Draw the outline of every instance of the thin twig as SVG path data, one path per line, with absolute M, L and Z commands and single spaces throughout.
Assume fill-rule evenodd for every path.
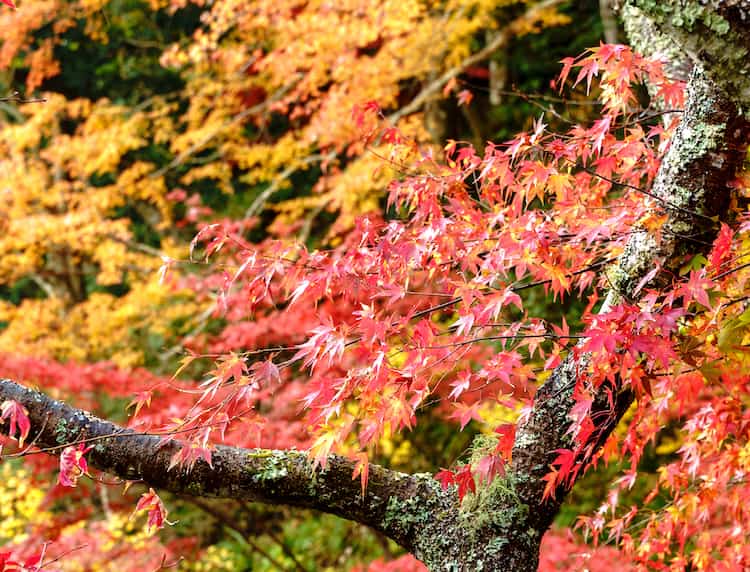
M 687 209 L 669 201 L 651 192 L 640 187 L 612 179 L 598 173 L 594 170 L 581 165 L 582 170 L 593 176 L 595 176 L 611 184 L 631 189 L 643 194 L 653 199 L 669 208 L 672 208 L 690 216 L 704 219 L 709 221 L 714 224 L 716 223 L 715 219 L 706 215 Z
M 439 92 L 445 84 L 454 79 L 466 69 L 488 58 L 514 37 L 516 28 L 539 16 L 543 11 L 562 3 L 562 0 L 546 0 L 533 6 L 520 17 L 498 32 L 495 38 L 481 50 L 465 59 L 458 65 L 448 70 L 428 85 L 407 105 L 386 117 L 393 124 L 403 117 L 416 111 L 433 96 Z
M 11 96 L 0 97 L 0 102 L 5 102 L 10 103 L 10 102 L 23 104 L 30 103 L 44 103 L 48 100 L 45 98 L 25 98 L 21 97 L 19 92 L 15 91 Z

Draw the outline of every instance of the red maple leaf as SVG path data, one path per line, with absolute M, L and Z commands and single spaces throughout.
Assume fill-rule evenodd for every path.
M 250 369 L 255 374 L 256 380 L 262 384 L 266 382 L 281 382 L 279 367 L 270 359 L 258 362 L 257 362 L 252 365 Z
M 698 303 L 707 308 L 711 308 L 711 305 L 708 293 L 709 290 L 713 289 L 714 285 L 713 281 L 705 277 L 705 269 L 701 270 L 691 270 L 687 281 L 682 284 L 678 290 L 683 299 L 683 303 L 685 308 L 693 301 Z
M 434 475 L 435 479 L 441 483 L 443 489 L 446 490 L 450 486 L 455 484 L 456 480 L 454 472 L 448 469 L 442 469 Z
M 730 252 L 734 233 L 730 227 L 726 224 L 722 222 L 721 228 L 716 239 L 713 244 L 713 247 L 709 255 L 709 267 L 719 273 L 722 264 L 728 260 L 732 252 Z
M 476 492 L 476 485 L 473 473 L 470 465 L 465 465 L 458 470 L 455 475 L 455 482 L 458 487 L 458 492 L 459 500 L 463 499 L 467 492 Z
M 152 487 L 148 492 L 142 495 L 137 504 L 134 513 L 145 510 L 148 511 L 148 518 L 147 525 L 149 529 L 154 528 L 159 529 L 163 528 L 164 523 L 172 524 L 166 519 L 168 512 L 159 496 L 155 492 Z
M 510 462 L 512 457 L 512 451 L 515 441 L 516 429 L 516 425 L 511 423 L 507 423 L 501 425 L 495 429 L 495 432 L 498 436 L 498 442 L 494 451 L 500 455 L 506 462 Z
M 10 418 L 10 425 L 8 435 L 13 437 L 18 429 L 19 433 L 18 441 L 21 448 L 30 430 L 30 422 L 28 418 L 28 412 L 24 406 L 13 400 L 5 400 L 0 407 L 0 419 L 5 420 Z
M 63 486 L 68 487 L 76 487 L 78 479 L 88 471 L 87 462 L 84 456 L 92 447 L 86 447 L 85 443 L 79 443 L 77 447 L 69 446 L 64 449 L 60 456 L 58 483 Z
M 503 458 L 497 455 L 492 454 L 483 456 L 476 465 L 476 474 L 480 482 L 489 483 L 497 476 L 503 476 L 505 473 L 505 466 L 506 464 Z
M 473 99 L 473 93 L 470 91 L 465 89 L 460 91 L 457 95 L 457 101 L 459 106 L 465 105 L 469 105 Z
M 473 419 L 480 422 L 483 421 L 477 410 L 479 404 L 477 403 L 470 405 L 463 403 L 455 403 L 454 406 L 457 410 L 451 416 L 451 418 L 459 420 L 461 430 L 463 430 L 468 423 Z

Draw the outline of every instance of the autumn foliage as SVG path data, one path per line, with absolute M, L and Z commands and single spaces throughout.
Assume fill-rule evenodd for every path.
M 572 493 L 570 506 L 543 542 L 541 569 L 640 569 L 741 569 L 748 565 L 750 438 L 748 352 L 750 347 L 748 179 L 739 173 L 729 218 L 709 222 L 714 235 L 683 237 L 695 247 L 667 277 L 658 262 L 629 296 L 617 295 L 613 264 L 634 232 L 660 236 L 670 203 L 649 191 L 681 118 L 685 85 L 665 72 L 663 62 L 640 55 L 624 45 L 603 44 L 561 61 L 550 92 L 515 137 L 501 141 L 472 129 L 472 107 L 489 105 L 477 82 L 490 76 L 489 56 L 519 41 L 561 29 L 571 20 L 556 2 L 419 1 L 311 2 L 109 2 L 28 0 L 0 13 L 0 69 L 28 95 L 5 102 L 0 132 L 0 349 L 0 374 L 141 430 L 184 442 L 171 464 L 179 471 L 210 460 L 215 445 L 309 450 L 311 465 L 323 469 L 331 452 L 349 456 L 365 491 L 372 461 L 409 472 L 428 471 L 467 502 L 507 474 L 519 422 L 528 417 L 536 389 L 568 355 L 588 356 L 577 376 L 569 447 L 558 450 L 545 478 L 547 498 Z M 334 538 L 362 548 L 334 563 L 317 554 L 300 563 L 305 546 L 294 527 L 319 535 L 320 516 L 295 516 L 283 510 L 185 501 L 90 470 L 85 455 L 96 442 L 68 444 L 54 460 L 34 451 L 23 406 L 5 400 L 0 415 L 7 439 L 0 464 L 0 570 L 79 569 L 145 570 L 171 566 L 186 570 L 291 569 L 421 570 L 420 562 L 350 525 L 334 524 Z M 634 392 L 635 401 L 606 443 L 599 442 L 593 395 L 619 384 Z M 121 63 L 122 70 L 88 90 L 76 83 L 76 51 Z M 472 144 L 437 122 L 449 112 Z M 217 521 L 213 531 L 198 522 L 201 509 Z

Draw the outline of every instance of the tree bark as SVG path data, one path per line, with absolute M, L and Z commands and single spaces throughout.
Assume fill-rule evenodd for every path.
M 0 402 L 13 399 L 27 409 L 32 428 L 27 441 L 48 454 L 60 454 L 65 447 L 85 442 L 93 448 L 85 455 L 91 466 L 129 481 L 143 482 L 153 487 L 180 495 L 221 498 L 279 504 L 319 510 L 370 526 L 408 548 L 413 544 L 407 529 L 398 523 L 389 510 L 390 503 L 423 503 L 436 487 L 431 475 L 409 475 L 374 465 L 370 466 L 368 486 L 363 496 L 359 479 L 352 479 L 355 463 L 339 455 L 331 455 L 325 468 L 314 470 L 305 451 L 250 449 L 218 446 L 213 451 L 211 465 L 202 460 L 197 461 L 191 470 L 170 466 L 172 456 L 180 450 L 181 443 L 175 440 L 167 441 L 156 435 L 134 432 L 11 381 L 0 379 Z M 1 425 L 0 429 L 7 432 L 7 426 Z
M 461 505 L 454 489 L 443 490 L 429 474 L 408 475 L 371 464 L 368 488 L 363 494 L 358 480 L 352 480 L 353 463 L 343 457 L 331 456 L 325 469 L 312 470 L 306 453 L 217 447 L 211 465 L 199 460 L 190 472 L 168 466 L 179 444 L 127 430 L 7 380 L 0 381 L 0 401 L 13 399 L 27 408 L 32 426 L 30 441 L 48 453 L 59 453 L 64 446 L 85 440 L 94 446 L 87 456 L 92 467 L 182 495 L 231 498 L 317 509 L 371 526 L 412 552 L 433 570 L 468 571 L 482 570 L 529 571 L 537 569 L 539 544 L 558 511 L 566 491 L 560 490 L 553 500 L 543 501 L 544 480 L 557 449 L 572 448 L 568 431 L 577 371 L 586 366 L 588 356 L 574 351 L 549 377 L 536 394 L 532 413 L 518 429 L 510 471 Z M 676 74 L 691 69 L 683 120 L 658 173 L 652 191 L 659 199 L 653 206 L 669 215 L 659 239 L 643 229 L 635 229 L 620 259 L 606 273 L 612 285 L 604 308 L 617 303 L 621 298 L 636 299 L 635 287 L 657 263 L 664 272 L 653 281 L 660 285 L 666 273 L 675 269 L 686 252 L 696 252 L 695 244 L 711 242 L 730 202 L 730 182 L 744 160 L 750 125 L 742 113 L 750 109 L 750 0 L 711 2 L 631 0 L 624 8 L 625 24 L 637 47 L 662 50 L 671 59 Z M 614 407 L 610 406 L 603 391 L 595 400 L 596 444 L 601 446 L 634 398 L 625 379 L 613 387 Z M 693 242 L 678 238 L 687 236 L 700 241 Z
M 718 222 L 726 216 L 730 198 L 729 183 L 743 163 L 750 129 L 733 101 L 696 66 L 688 84 L 688 95 L 683 120 L 663 161 L 651 192 L 664 200 L 669 217 L 658 240 L 645 230 L 636 229 L 615 266 L 606 272 L 612 286 L 602 307 L 602 313 L 624 299 L 637 302 L 636 286 L 656 265 L 662 269 L 651 281 L 658 284 L 664 275 L 676 274 L 685 254 L 705 251 L 718 229 Z M 588 357 L 573 351 L 537 392 L 535 407 L 528 421 L 519 428 L 513 454 L 515 471 L 527 477 L 521 495 L 526 503 L 540 504 L 545 484 L 541 479 L 548 470 L 556 449 L 574 449 L 568 430 L 571 424 L 569 413 L 575 402 L 573 394 L 577 372 L 586 368 Z M 597 442 L 601 447 L 635 397 L 624 379 L 617 387 L 605 386 L 596 397 L 591 418 L 602 419 L 595 432 Z M 557 494 L 558 500 L 546 503 L 550 510 L 539 514 L 538 526 L 544 526 L 556 514 L 562 494 Z M 606 391 L 614 391 L 614 407 L 609 406 Z

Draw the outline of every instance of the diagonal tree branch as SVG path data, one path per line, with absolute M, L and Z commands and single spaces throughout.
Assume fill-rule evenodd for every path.
M 623 299 L 637 300 L 636 287 L 656 265 L 663 269 L 652 281 L 652 285 L 665 284 L 668 276 L 676 271 L 685 255 L 694 253 L 697 242 L 680 240 L 680 236 L 699 237 L 704 244 L 710 244 L 718 229 L 718 221 L 726 217 L 731 191 L 729 184 L 743 164 L 750 135 L 750 123 L 742 116 L 742 106 L 750 105 L 750 94 L 734 91 L 735 83 L 717 84 L 706 69 L 713 65 L 713 53 L 690 54 L 694 65 L 689 81 L 684 116 L 654 183 L 652 193 L 660 199 L 653 209 L 669 215 L 659 239 L 645 230 L 633 233 L 619 260 L 607 273 L 611 287 L 601 311 L 605 312 Z M 575 449 L 568 431 L 572 423 L 571 411 L 575 401 L 573 394 L 577 375 L 587 367 L 589 356 L 574 351 L 551 375 L 538 391 L 533 410 L 526 423 L 519 427 L 513 453 L 513 471 L 522 477 L 518 493 L 525 503 L 539 508 L 530 515 L 531 526 L 546 529 L 558 511 L 564 492 L 560 490 L 556 500 L 543 502 L 544 478 L 559 449 Z M 592 443 L 600 448 L 635 398 L 626 379 L 613 386 L 602 387 L 595 397 L 590 417 L 597 423 Z M 747 78 L 750 64 L 745 61 L 744 68 L 731 70 Z M 671 26 L 661 26 L 657 20 L 653 29 L 665 29 L 672 36 Z M 650 6 L 675 5 L 679 2 L 649 3 Z M 712 46 L 713 36 L 704 36 L 703 40 Z M 609 402 L 608 392 L 612 392 L 613 400 Z M 691 211 L 702 216 L 691 216 Z
M 326 468 L 314 470 L 306 452 L 238 448 L 219 445 L 212 453 L 212 467 L 200 459 L 190 472 L 180 467 L 170 468 L 170 460 L 182 445 L 175 441 L 165 442 L 158 436 L 138 433 L 109 422 L 11 381 L 0 379 L 0 401 L 13 400 L 23 405 L 28 411 L 31 427 L 28 441 L 41 449 L 59 454 L 65 446 L 86 441 L 92 445 L 86 457 L 92 466 L 126 480 L 143 481 L 151 486 L 177 494 L 195 497 L 211 497 L 279 504 L 319 510 L 367 525 L 383 533 L 410 550 L 413 540 L 408 529 L 402 526 L 388 508 L 399 503 L 428 502 L 435 488 L 430 475 L 409 475 L 370 464 L 368 487 L 363 496 L 360 480 L 352 478 L 354 463 L 342 456 L 330 455 Z M 0 425 L 0 430 L 7 431 L 7 425 Z

